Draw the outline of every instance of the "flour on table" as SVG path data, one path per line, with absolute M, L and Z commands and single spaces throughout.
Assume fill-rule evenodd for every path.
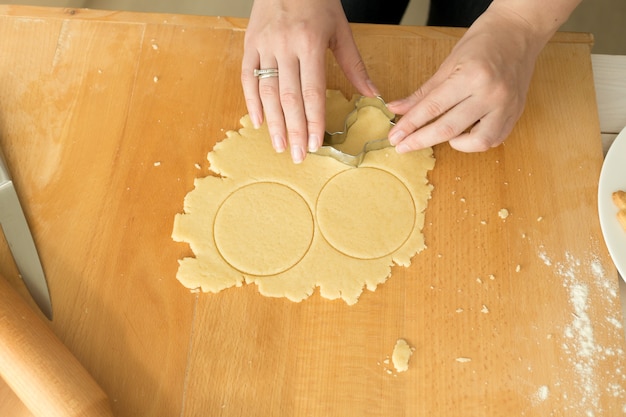
M 245 284 L 256 284 L 262 296 L 284 297 L 297 302 L 307 298 L 319 287 L 321 297 L 329 299 L 342 299 L 349 304 L 356 304 L 365 287 L 372 292 L 389 278 L 392 265 L 409 266 L 412 257 L 425 248 L 423 233 L 424 213 L 433 187 L 428 183 L 427 173 L 435 167 L 432 148 L 400 155 L 392 147 L 369 152 L 359 167 L 352 167 L 327 156 L 309 154 L 302 164 L 294 165 L 288 153 L 274 153 L 266 126 L 255 130 L 248 115 L 241 119 L 242 128 L 237 132 L 227 132 L 227 138 L 216 144 L 208 158 L 213 175 L 195 180 L 195 187 L 184 199 L 184 212 L 175 216 L 172 239 L 188 243 L 195 256 L 180 259 L 177 278 L 185 287 L 213 293 Z M 373 140 L 389 129 L 389 120 L 376 114 L 379 109 L 367 108 L 355 124 L 361 132 L 356 140 Z M 327 124 L 340 127 L 348 113 L 354 109 L 354 101 L 347 101 L 341 93 L 328 91 L 326 107 L 334 113 L 327 118 Z
M 590 417 L 605 415 L 606 410 L 600 409 L 601 398 L 605 395 L 622 398 L 626 398 L 626 373 L 619 364 L 608 373 L 602 371 L 605 364 L 623 356 L 624 352 L 619 345 L 609 346 L 601 344 L 596 336 L 596 330 L 615 332 L 615 340 L 623 336 L 621 319 L 607 313 L 604 320 L 593 320 L 594 300 L 598 297 L 604 298 L 606 302 L 619 302 L 619 295 L 616 289 L 616 283 L 608 277 L 599 256 L 592 251 L 580 258 L 566 251 L 562 260 L 556 260 L 549 256 L 544 247 L 540 246 L 537 255 L 547 267 L 553 268 L 557 276 L 561 279 L 568 298 L 569 305 L 572 310 L 571 318 L 563 329 L 563 341 L 561 348 L 565 362 L 575 378 L 575 391 L 566 393 L 569 399 L 574 399 L 577 405 L 565 410 L 570 412 L 579 411 Z M 595 291 L 595 297 L 591 296 Z

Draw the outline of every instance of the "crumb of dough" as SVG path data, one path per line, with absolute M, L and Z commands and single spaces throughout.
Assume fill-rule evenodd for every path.
M 506 208 L 502 208 L 504 209 L 499 210 L 498 215 L 501 219 L 505 219 L 509 216 L 509 212 Z
M 471 362 L 471 358 L 465 357 L 459 357 L 455 359 L 457 360 L 456 361 L 460 363 L 466 363 Z
M 521 270 L 521 265 L 518 264 L 515 269 L 515 272 L 520 272 Z
M 395 345 L 392 356 L 392 361 L 395 368 L 397 372 L 404 372 L 408 370 L 409 360 L 413 352 L 413 348 L 403 339 L 398 339 Z

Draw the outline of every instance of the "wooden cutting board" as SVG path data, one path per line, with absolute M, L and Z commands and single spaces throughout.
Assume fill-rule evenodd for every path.
M 626 363 L 616 272 L 605 247 L 597 218 L 596 197 L 602 154 L 590 59 L 591 35 L 559 33 L 540 56 L 524 115 L 505 145 L 481 154 L 461 154 L 444 145 L 435 147 L 437 164 L 429 179 L 435 187 L 426 215 L 425 237 L 429 248 L 414 258 L 411 268 L 394 268 L 390 279 L 374 293 L 366 291 L 355 307 L 314 296 L 300 303 L 261 297 L 253 285 L 216 294 L 192 294 L 175 280 L 178 259 L 192 255 L 187 245 L 171 241 L 172 222 L 195 178 L 209 175 L 206 155 L 246 111 L 239 79 L 245 20 L 220 18 L 2 6 L 0 10 L 0 140 L 31 226 L 49 282 L 55 317 L 50 326 L 103 387 L 118 416 L 558 416 L 617 415 L 624 411 Z M 353 31 L 371 75 L 388 101 L 409 94 L 435 71 L 463 30 L 359 25 Z M 415 349 L 408 373 L 396 374 L 387 362 L 397 338 L 405 338 Z M 0 272 L 27 298 L 4 241 L 0 241 Z M 328 87 L 354 92 L 332 59 L 328 60 Z M 498 216 L 501 208 L 511 213 L 505 220 Z

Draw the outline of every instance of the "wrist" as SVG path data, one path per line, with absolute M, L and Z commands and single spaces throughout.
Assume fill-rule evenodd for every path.
M 580 2 L 582 0 L 494 0 L 483 16 L 493 19 L 498 19 L 501 23 L 520 31 L 528 41 L 530 46 L 539 52 L 568 18 L 571 13 Z
M 253 0 L 253 10 L 255 6 L 272 9 L 276 11 L 296 12 L 304 9 L 308 10 L 310 9 L 319 10 L 328 6 L 338 6 L 342 8 L 341 4 L 341 0 Z

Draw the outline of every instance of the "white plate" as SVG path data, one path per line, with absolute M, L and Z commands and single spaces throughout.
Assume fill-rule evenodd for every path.
M 626 231 L 624 231 L 616 217 L 617 209 L 612 200 L 612 193 L 618 190 L 622 190 L 626 191 L 626 128 L 624 128 L 617 137 L 609 149 L 603 164 L 600 176 L 598 192 L 598 205 L 600 222 L 605 241 L 609 250 L 609 252 L 622 278 L 626 281 Z

